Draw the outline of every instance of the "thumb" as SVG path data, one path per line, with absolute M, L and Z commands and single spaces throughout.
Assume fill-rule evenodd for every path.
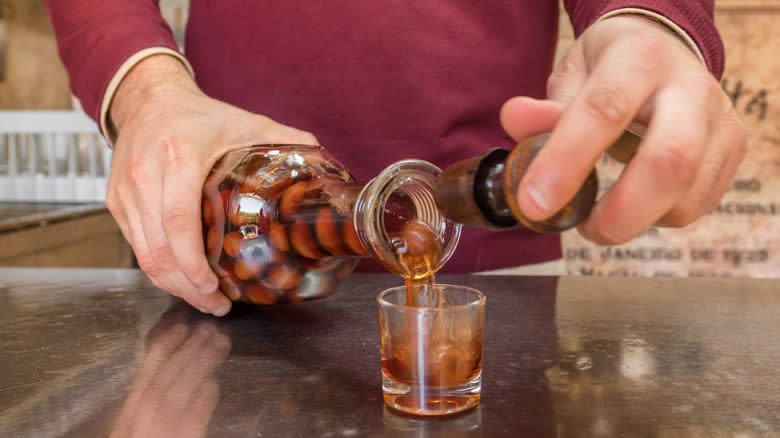
M 305 145 L 320 145 L 315 135 L 307 131 L 305 131 L 282 124 L 277 124 L 277 128 L 270 134 L 279 139 L 273 143 L 283 143 Z
M 280 123 L 262 115 L 251 114 L 248 118 L 242 125 L 245 129 L 242 130 L 242 136 L 246 144 L 289 144 L 312 145 L 319 145 L 318 140 L 312 133 L 302 130 Z

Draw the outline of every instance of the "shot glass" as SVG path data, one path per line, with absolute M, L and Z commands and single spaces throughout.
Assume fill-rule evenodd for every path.
M 383 396 L 386 405 L 392 409 L 408 414 L 423 416 L 447 415 L 465 411 L 478 405 L 480 399 L 483 357 L 483 341 L 486 297 L 478 290 L 463 286 L 438 284 L 415 292 L 415 299 L 407 302 L 407 288 L 402 286 L 383 291 L 377 297 Z

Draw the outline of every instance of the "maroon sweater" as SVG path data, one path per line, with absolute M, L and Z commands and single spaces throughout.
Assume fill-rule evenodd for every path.
M 442 167 L 493 146 L 511 147 L 513 143 L 499 125 L 498 110 L 509 97 L 521 95 L 543 98 L 554 56 L 559 12 L 556 0 L 355 1 L 349 0 L 264 2 L 255 0 L 192 0 L 186 42 L 186 56 L 193 67 L 198 85 L 210 96 L 312 133 L 363 182 L 392 162 L 405 158 L 422 158 Z M 62 55 L 74 92 L 90 115 L 97 118 L 104 90 L 120 64 L 136 51 L 153 46 L 176 48 L 170 31 L 161 17 L 155 0 L 47 0 Z M 713 0 L 569 0 L 565 2 L 577 35 L 606 12 L 619 8 L 638 7 L 662 14 L 683 28 L 699 46 L 712 73 L 719 77 L 723 67 L 723 47 L 713 23 Z M 499 233 L 468 228 L 446 271 L 471 272 L 552 260 L 561 256 L 559 236 L 536 234 L 522 229 Z

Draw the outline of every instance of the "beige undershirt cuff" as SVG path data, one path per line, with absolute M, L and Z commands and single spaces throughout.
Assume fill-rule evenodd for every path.
M 699 47 L 686 31 L 670 19 L 660 14 L 641 8 L 621 8 L 609 12 L 600 17 L 599 20 L 601 20 L 620 15 L 632 14 L 645 16 L 654 21 L 665 26 L 693 51 L 697 57 L 701 62 L 706 64 L 706 61 Z
M 111 127 L 108 119 L 110 106 L 119 85 L 124 78 L 134 66 L 144 59 L 153 55 L 164 54 L 172 56 L 180 61 L 185 67 L 191 76 L 194 76 L 193 69 L 185 57 L 178 52 L 166 47 L 150 47 L 141 50 L 135 53 L 122 63 L 108 84 L 103 96 L 100 107 L 99 120 L 100 128 L 109 145 L 112 147 L 116 138 L 116 134 Z

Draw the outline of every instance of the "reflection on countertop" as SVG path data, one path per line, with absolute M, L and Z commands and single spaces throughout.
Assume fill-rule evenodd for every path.
M 225 319 L 210 318 L 153 288 L 138 271 L 0 269 L 0 311 L 4 324 L 0 339 L 0 436 L 321 436 L 516 437 L 644 436 L 663 437 L 778 436 L 780 432 L 780 380 L 776 368 L 780 355 L 775 336 L 780 330 L 780 301 L 776 282 L 760 280 L 442 276 L 441 282 L 466 284 L 484 291 L 488 296 L 483 399 L 478 408 L 464 415 L 441 419 L 421 419 L 398 415 L 382 405 L 374 295 L 400 281 L 392 275 L 353 275 L 333 296 L 314 302 L 263 307 L 240 305 Z

